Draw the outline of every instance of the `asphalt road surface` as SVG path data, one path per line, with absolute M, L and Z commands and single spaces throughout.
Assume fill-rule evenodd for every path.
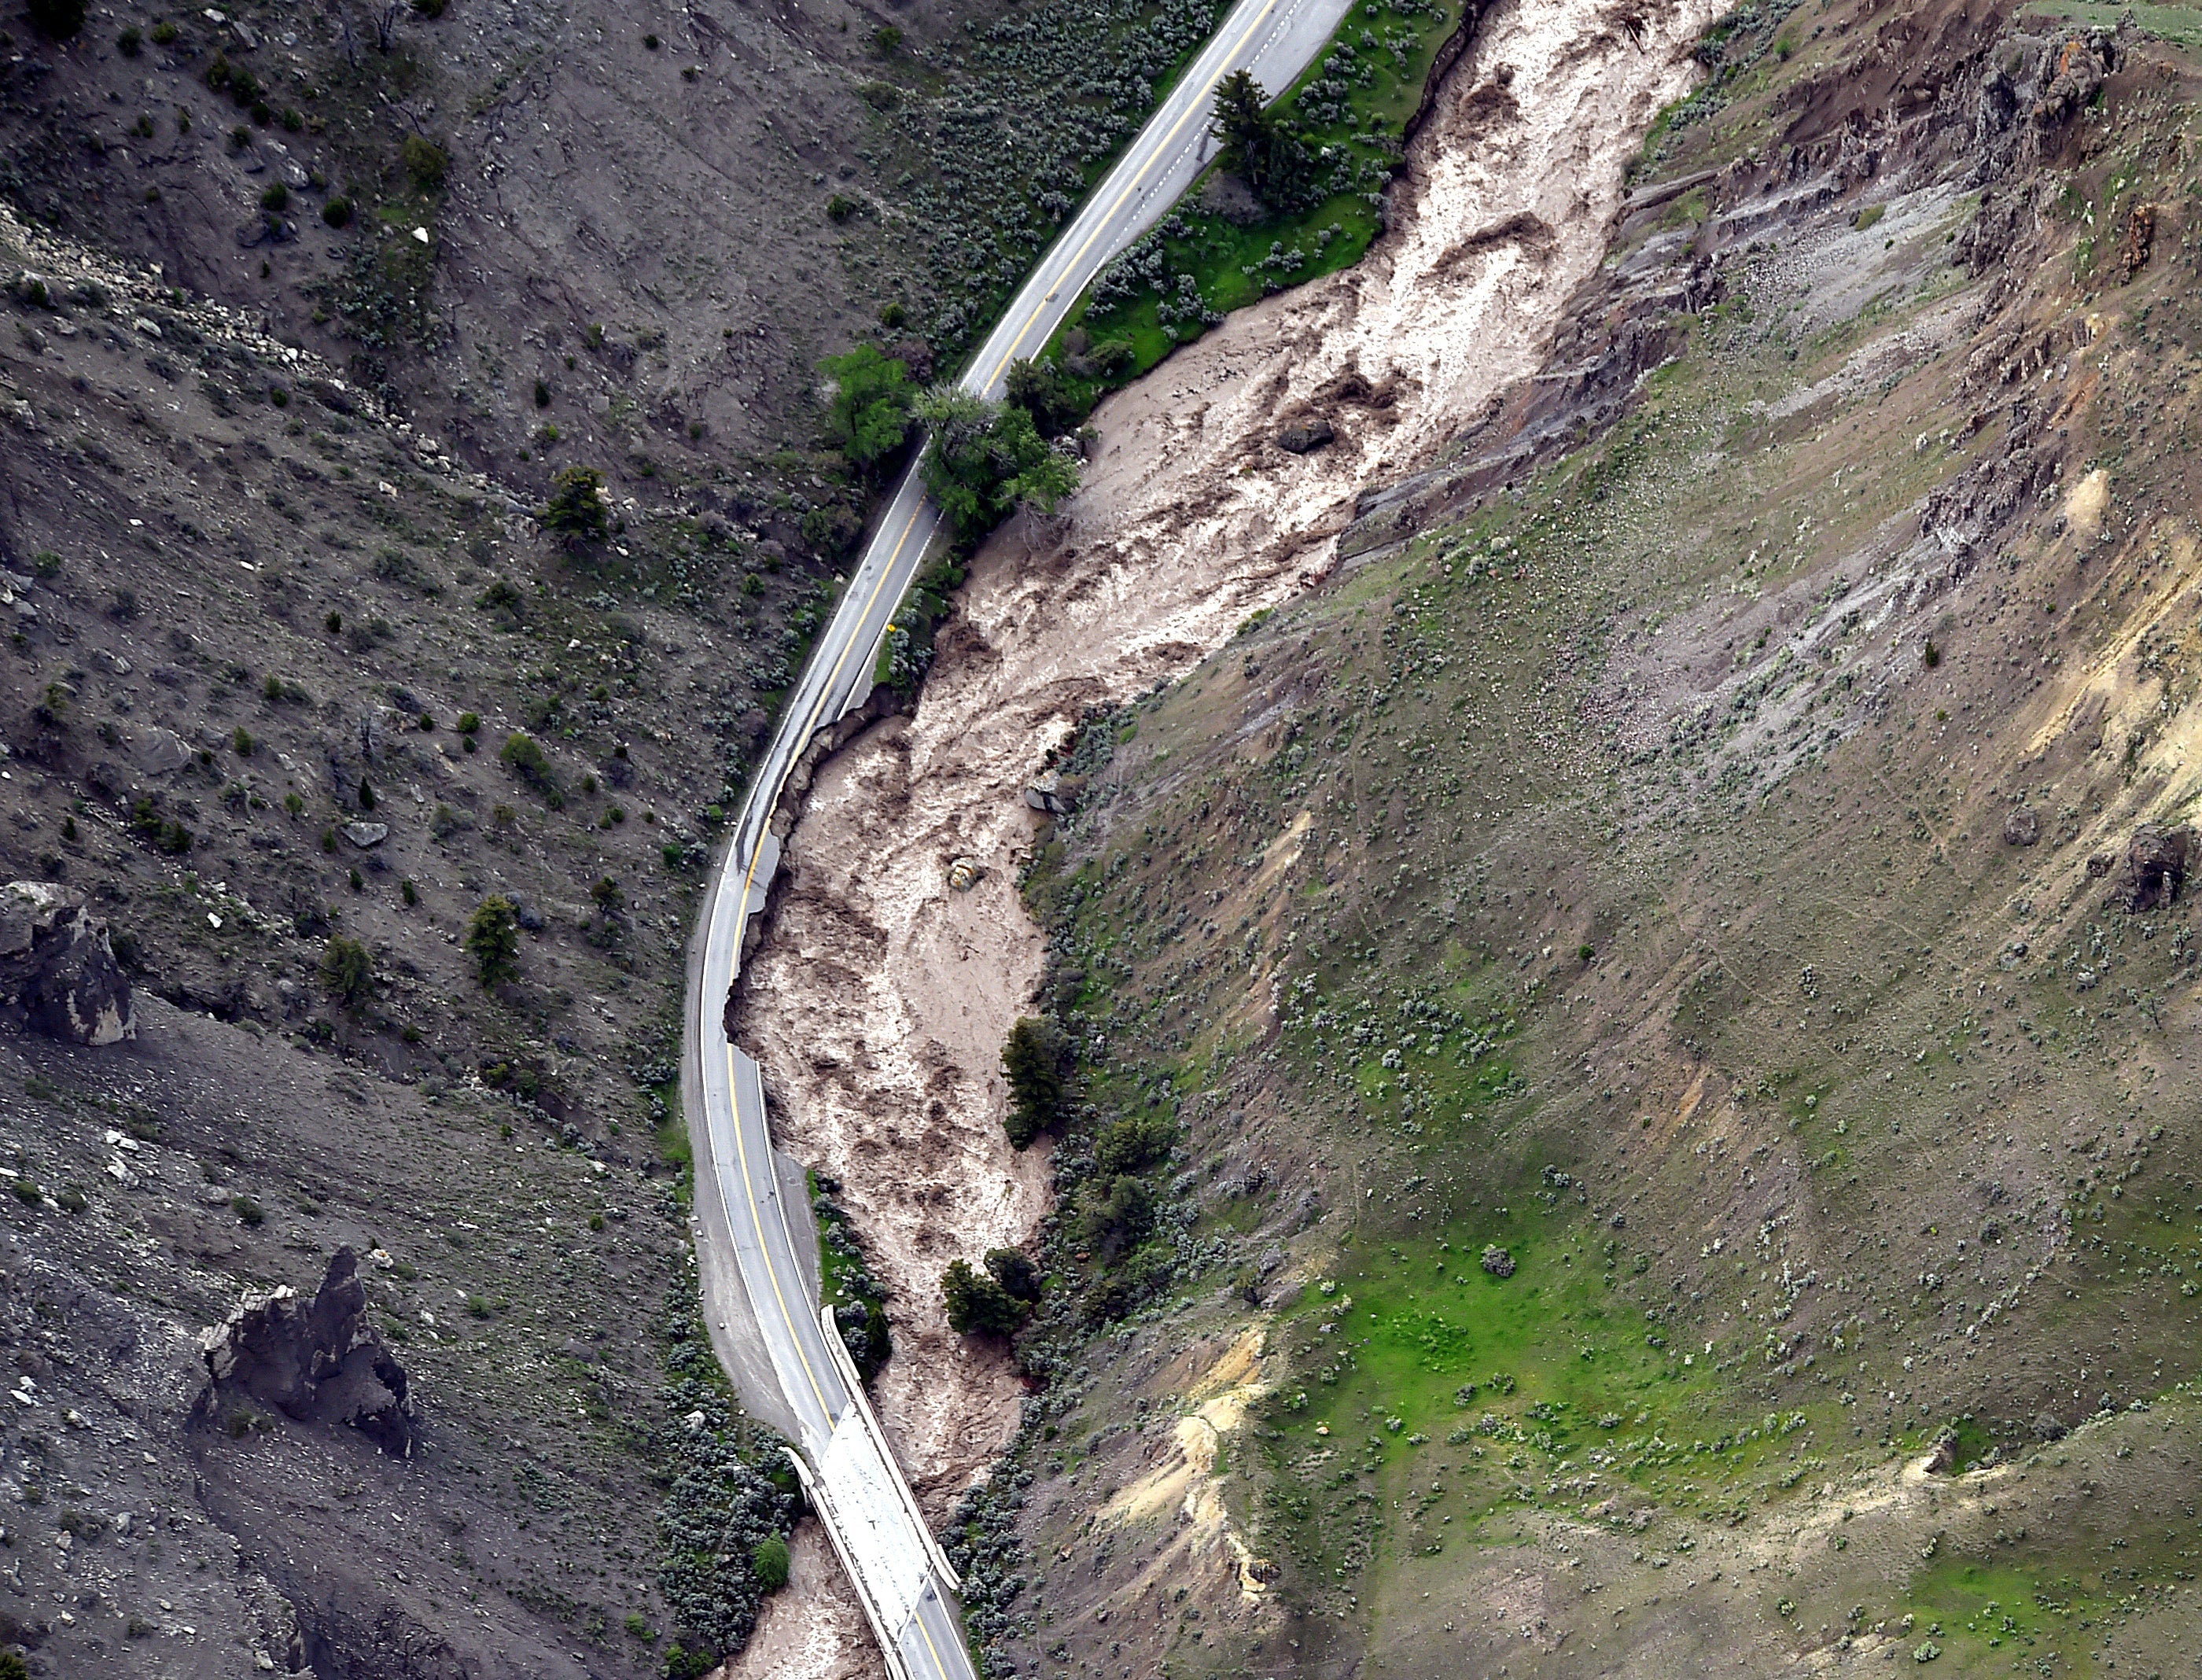
M 935 539 L 939 520 L 913 468 L 898 487 L 833 618 L 786 702 L 712 890 L 691 973 L 691 1011 L 683 1093 L 696 1162 L 697 1239 L 713 1343 L 749 1406 L 795 1442 L 798 1470 L 879 1637 L 893 1680 L 972 1680 L 954 1595 L 961 1585 L 927 1530 L 818 1298 L 816 1237 L 800 1174 L 774 1152 L 758 1065 L 729 1041 L 724 1016 L 753 915 L 762 908 L 781 853 L 774 823 L 788 778 L 815 735 L 864 702 L 886 628 Z M 1241 0 L 1019 291 L 960 382 L 976 395 L 998 397 L 1011 362 L 1041 351 L 1099 270 L 1166 212 L 1214 155 L 1207 126 L 1215 85 L 1241 68 L 1274 93 L 1297 77 L 1333 34 L 1351 0 Z

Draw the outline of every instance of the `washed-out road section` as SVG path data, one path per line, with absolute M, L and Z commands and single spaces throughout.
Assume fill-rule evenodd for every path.
M 780 806 L 792 775 L 816 735 L 861 704 L 869 692 L 885 629 L 938 534 L 938 516 L 913 468 L 898 486 L 838 608 L 786 702 L 711 888 L 692 958 L 682 1093 L 696 1166 L 697 1243 L 713 1345 L 751 1409 L 789 1435 L 805 1488 L 850 1576 L 894 1680 L 960 1680 L 974 1673 L 951 1596 L 960 1584 L 923 1521 L 819 1295 L 816 1239 L 801 1173 L 774 1150 L 758 1064 L 729 1040 L 725 1016 L 751 920 L 765 905 L 790 817 Z M 1241 0 L 1021 289 L 960 381 L 978 396 L 998 397 L 1011 363 L 1042 349 L 1100 268 L 1161 216 L 1197 176 L 1215 150 L 1206 129 L 1214 88 L 1225 76 L 1244 68 L 1272 91 L 1292 81 L 1322 48 L 1350 7 L 1350 0 Z

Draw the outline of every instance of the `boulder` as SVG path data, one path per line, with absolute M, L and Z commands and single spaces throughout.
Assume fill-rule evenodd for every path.
M 364 850 L 380 846 L 388 837 L 389 828 L 386 823 L 354 820 L 343 825 L 341 831 L 346 840 L 356 847 Z
M 2176 899 L 2195 848 L 2195 831 L 2186 825 L 2168 830 L 2145 824 L 2136 830 L 2127 849 L 2126 891 L 2128 911 L 2135 912 L 2169 908 Z
M 1305 454 L 1332 442 L 1337 433 L 1328 417 L 1317 415 L 1289 424 L 1279 431 L 1275 440 L 1280 448 L 1295 454 Z
M 153 775 L 170 775 L 180 770 L 190 763 L 193 756 L 191 747 L 173 731 L 152 726 L 132 734 L 127 747 L 132 762 L 139 770 Z
M 1516 1264 L 1508 1250 L 1496 1245 L 1488 1245 L 1481 1251 L 1481 1262 L 1483 1270 L 1495 1276 L 1501 1278 L 1511 1277 L 1516 1268 Z
M 2006 816 L 2003 828 L 2003 837 L 2006 845 L 2020 847 L 2029 847 L 2036 845 L 2040 837 L 2041 827 L 2039 815 L 2028 808 L 2020 807 L 2011 811 Z
M 82 898 L 51 883 L 18 881 L 0 890 L 0 993 L 26 1012 L 29 1026 L 50 1037 L 81 1045 L 103 1046 L 136 1036 L 132 987 L 114 955 L 106 923 L 91 917 Z
M 309 1300 L 286 1285 L 267 1294 L 254 1292 L 222 1323 L 202 1331 L 200 1341 L 210 1382 L 198 1407 L 203 1420 L 210 1422 L 224 1395 L 249 1397 L 300 1423 L 353 1427 L 393 1456 L 411 1457 L 415 1439 L 415 1410 L 405 1371 L 381 1343 L 369 1319 L 366 1290 L 357 1276 L 357 1256 L 345 1246 L 333 1254 L 318 1291 Z

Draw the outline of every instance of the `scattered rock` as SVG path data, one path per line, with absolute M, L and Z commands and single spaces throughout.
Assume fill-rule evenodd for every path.
M 959 857 L 951 864 L 947 875 L 947 882 L 951 889 L 961 892 L 969 890 L 976 885 L 980 873 L 980 867 L 974 860 L 968 857 Z
M 1277 433 L 1275 440 L 1279 447 L 1294 454 L 1305 454 L 1330 443 L 1336 436 L 1334 427 L 1327 417 L 1317 415 L 1286 426 Z
M 92 917 L 81 898 L 46 882 L 16 881 L 0 891 L 0 990 L 26 1012 L 30 1026 L 50 1037 L 86 1046 L 103 1046 L 136 1036 L 132 991 L 112 952 L 107 924 Z
M 1481 1254 L 1481 1264 L 1487 1272 L 1501 1278 L 1511 1277 L 1516 1270 L 1516 1262 L 1509 1251 L 1496 1245 L 1487 1245 Z
M 2128 846 L 2126 888 L 2128 911 L 2135 912 L 2170 907 L 2176 899 L 2195 846 L 2195 829 L 2185 825 L 2168 831 L 2146 824 L 2136 830 Z
M 415 1412 L 405 1372 L 381 1343 L 369 1320 L 366 1289 L 358 1278 L 356 1253 L 348 1245 L 336 1251 L 316 1295 L 308 1300 L 286 1285 L 266 1294 L 253 1293 L 224 1323 L 202 1332 L 200 1340 L 210 1382 L 198 1406 L 198 1421 L 210 1424 L 221 1395 L 239 1394 L 274 1407 L 297 1422 L 352 1426 L 392 1455 L 410 1457 L 415 1436 Z
M 2007 814 L 2003 830 L 2004 841 L 2011 846 L 2030 847 L 2038 843 L 2041 831 L 2040 819 L 2030 808 L 2020 807 Z
M 2091 855 L 2086 864 L 2086 873 L 2090 879 L 2100 879 L 2108 875 L 2115 866 L 2116 860 L 2114 855 L 2105 851 Z
M 362 849 L 369 849 L 381 845 L 389 834 L 388 825 L 380 822 L 353 821 L 343 825 L 341 833 L 350 844 Z

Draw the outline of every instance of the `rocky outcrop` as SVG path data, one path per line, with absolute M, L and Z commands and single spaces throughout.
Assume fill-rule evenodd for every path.
M 2168 830 L 2146 824 L 2136 830 L 2128 846 L 2125 885 L 2128 909 L 2134 913 L 2170 907 L 2180 891 L 2196 849 L 2196 830 L 2186 825 Z
M 2035 121 L 2045 127 L 2064 121 L 2083 109 L 2100 89 L 2118 62 L 2118 45 L 2113 32 L 2099 27 L 2077 34 L 2057 38 L 2046 47 L 2037 74 L 2043 91 L 2032 112 Z
M 211 1382 L 199 1407 L 209 1420 L 225 1397 L 246 1397 L 272 1407 L 297 1422 L 356 1428 L 392 1455 L 410 1457 L 415 1440 L 415 1412 L 405 1371 L 381 1343 L 368 1319 L 367 1296 L 353 1249 L 339 1248 L 316 1294 L 309 1300 L 286 1285 L 268 1294 L 252 1294 L 224 1323 L 202 1332 L 201 1344 Z
M 2006 845 L 2017 847 L 2030 847 L 2038 843 L 2040 836 L 2040 822 L 2038 814 L 2029 808 L 2019 807 L 2013 810 L 2006 816 L 2003 828 L 2003 838 Z
M 16 881 L 0 890 L 0 993 L 26 1012 L 28 1025 L 48 1036 L 79 1045 L 103 1046 L 135 1036 L 136 1027 L 132 987 L 112 952 L 107 924 L 91 917 L 82 898 L 47 882 Z

